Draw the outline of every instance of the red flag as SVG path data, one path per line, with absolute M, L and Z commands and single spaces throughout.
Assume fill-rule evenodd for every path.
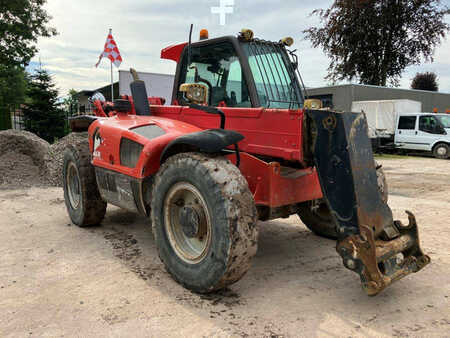
M 103 57 L 105 57 L 109 58 L 112 63 L 118 68 L 121 64 L 122 60 L 119 50 L 115 41 L 112 36 L 112 30 L 110 29 L 104 46 L 104 50 L 99 57 L 99 59 L 95 67 L 98 67 Z

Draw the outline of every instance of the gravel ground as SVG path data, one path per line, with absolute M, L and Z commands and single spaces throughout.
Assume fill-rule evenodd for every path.
M 0 337 L 49 336 L 95 336 L 178 337 L 182 336 L 207 337 L 247 336 L 268 337 L 390 337 L 448 337 L 450 330 L 450 181 L 449 162 L 425 158 L 381 159 L 391 191 L 390 204 L 396 218 L 405 221 L 404 209 L 414 211 L 419 223 L 424 251 L 432 257 L 432 263 L 419 273 L 404 278 L 376 297 L 367 297 L 360 288 L 358 276 L 344 268 L 334 248 L 335 242 L 314 236 L 295 218 L 260 223 L 259 249 L 249 273 L 239 282 L 224 291 L 206 296 L 196 295 L 184 289 L 169 277 L 158 258 L 148 219 L 113 207 L 108 207 L 107 216 L 101 227 L 82 229 L 71 225 L 66 212 L 61 188 L 40 188 L 0 190 L 0 258 Z

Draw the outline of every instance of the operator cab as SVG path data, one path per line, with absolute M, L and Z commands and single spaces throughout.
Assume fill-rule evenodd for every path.
M 285 39 L 279 42 L 266 41 L 253 38 L 253 32 L 249 37 L 248 30 L 243 32 L 237 37 L 229 36 L 212 39 L 206 39 L 192 44 L 189 52 L 189 45 L 185 44 L 178 61 L 177 72 L 172 100 L 174 104 L 187 105 L 192 102 L 218 107 L 253 108 L 260 107 L 282 109 L 298 109 L 303 107 L 304 100 L 301 89 L 297 67 L 298 63 L 294 54 L 285 48 L 294 41 Z M 187 95 L 190 89 L 195 91 L 199 98 L 193 100 L 192 95 Z M 182 47 L 178 45 L 170 48 L 176 49 Z M 201 102 L 204 98 L 205 102 Z

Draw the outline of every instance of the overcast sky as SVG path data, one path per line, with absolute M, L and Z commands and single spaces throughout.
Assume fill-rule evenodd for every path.
M 225 27 L 220 25 L 218 15 L 211 13 L 211 7 L 219 5 L 220 0 L 78 0 L 74 1 L 48 0 L 46 7 L 52 18 L 51 25 L 58 30 L 59 36 L 39 40 L 38 47 L 40 51 L 31 64 L 31 68 L 36 67 L 40 59 L 42 64 L 53 76 L 61 95 L 65 95 L 71 87 L 77 90 L 94 89 L 110 83 L 110 67 L 108 59 L 104 59 L 98 69 L 94 67 L 103 48 L 109 28 L 112 28 L 114 37 L 124 60 L 120 68 L 127 71 L 131 66 L 139 71 L 163 73 L 173 73 L 175 69 L 175 62 L 160 59 L 160 52 L 164 47 L 187 40 L 190 23 L 194 24 L 194 38 L 198 39 L 198 33 L 201 28 L 208 28 L 211 37 L 235 34 L 243 27 L 252 29 L 257 37 L 278 41 L 281 37 L 292 36 L 295 40 L 294 48 L 299 51 L 301 71 L 307 87 L 314 87 L 328 85 L 324 78 L 327 73 L 328 59 L 321 50 L 312 48 L 309 42 L 304 39 L 303 30 L 318 23 L 318 19 L 308 15 L 314 8 L 327 8 L 333 1 L 319 0 L 282 0 L 234 0 L 234 14 L 227 14 Z M 417 71 L 432 71 L 437 73 L 439 78 L 440 91 L 450 93 L 450 41 L 448 37 L 436 51 L 434 64 L 428 63 L 408 68 L 402 78 L 401 87 L 408 89 L 412 78 Z M 115 68 L 115 81 L 119 77 Z M 444 3 L 450 4 L 450 0 L 443 0 Z

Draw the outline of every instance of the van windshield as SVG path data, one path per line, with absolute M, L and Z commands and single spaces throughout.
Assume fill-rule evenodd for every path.
M 444 127 L 445 128 L 450 128 L 450 115 L 448 116 L 437 116 L 437 117 Z

